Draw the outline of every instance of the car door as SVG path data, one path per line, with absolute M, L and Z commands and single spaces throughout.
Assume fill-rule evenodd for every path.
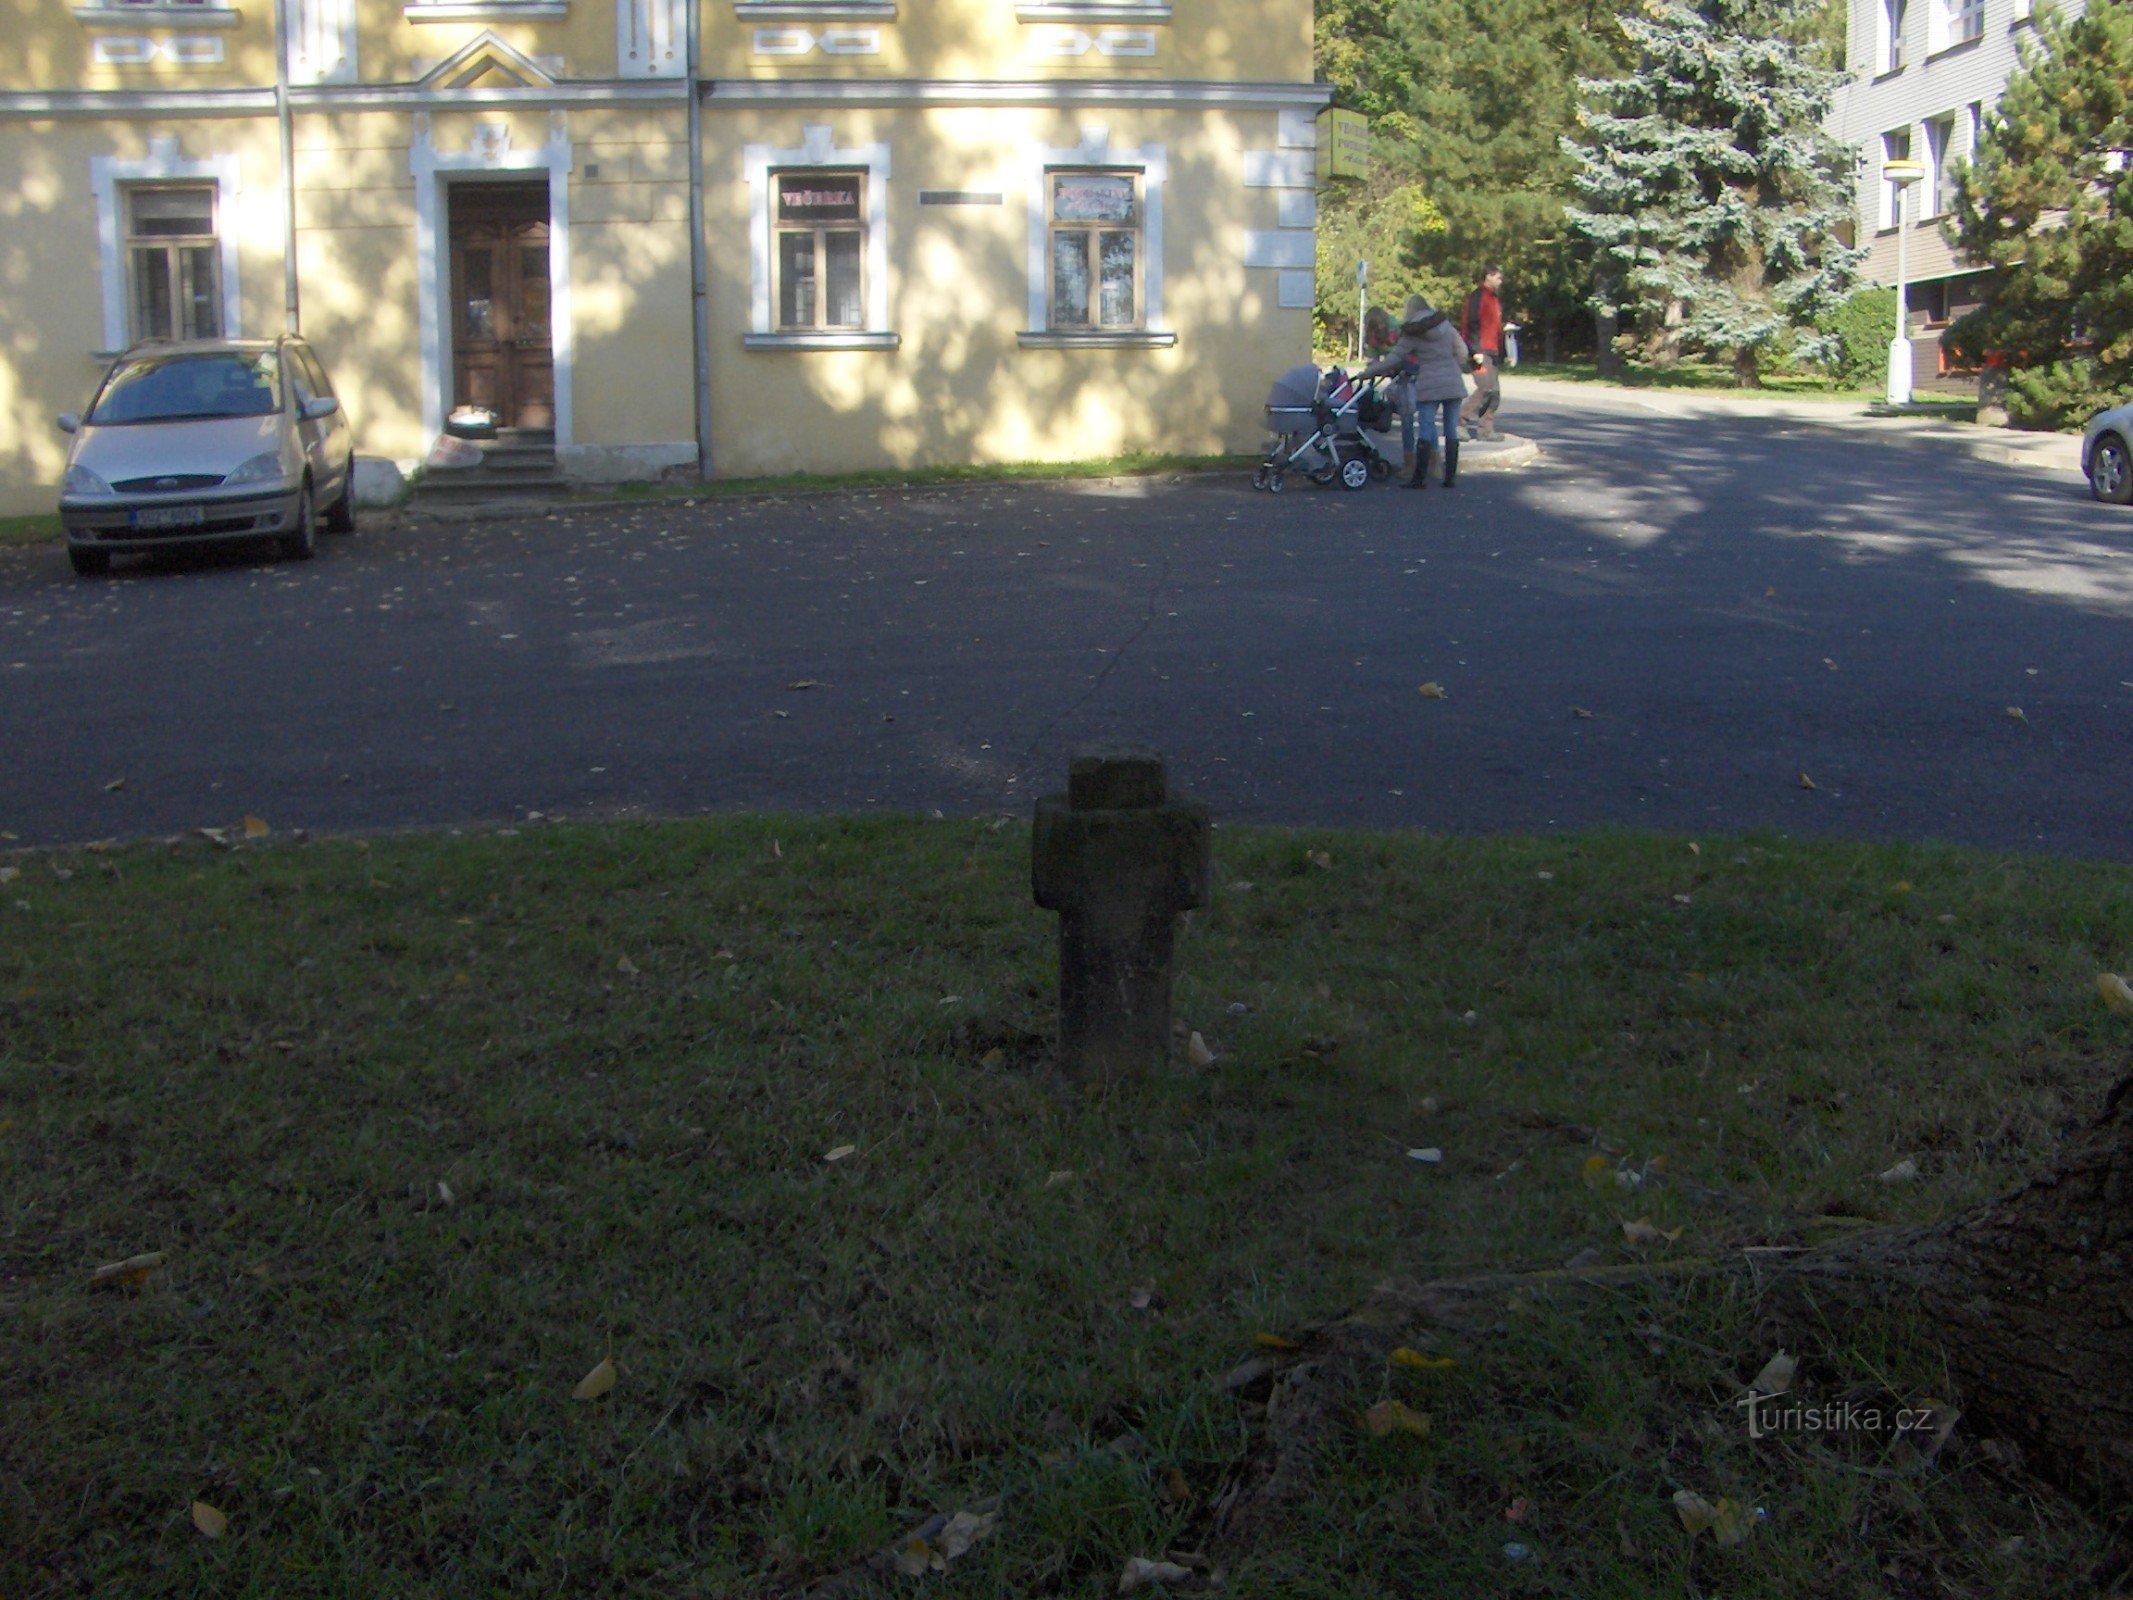
M 347 421 L 339 410 L 324 418 L 308 419 L 303 414 L 312 400 L 334 396 L 329 380 L 309 347 L 293 341 L 283 347 L 298 406 L 298 426 L 306 455 L 311 464 L 316 501 L 323 507 L 336 499 L 352 457 Z

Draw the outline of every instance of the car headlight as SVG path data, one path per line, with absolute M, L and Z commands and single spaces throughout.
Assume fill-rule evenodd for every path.
M 85 466 L 74 464 L 67 468 L 63 479 L 62 492 L 67 494 L 84 495 L 110 495 L 112 491 L 108 483 L 99 475 Z
M 225 478 L 225 485 L 236 485 L 267 482 L 281 483 L 285 477 L 281 456 L 278 451 L 268 451 L 246 460 Z

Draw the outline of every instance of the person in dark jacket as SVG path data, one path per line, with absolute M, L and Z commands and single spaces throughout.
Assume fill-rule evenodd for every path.
M 1455 483 L 1459 447 L 1456 412 L 1467 392 L 1464 375 L 1470 359 L 1467 346 L 1447 316 L 1418 295 L 1408 299 L 1399 338 L 1387 354 L 1365 368 L 1359 376 L 1364 379 L 1392 374 L 1404 369 L 1412 372 L 1412 390 L 1419 426 L 1414 470 L 1409 487 L 1425 488 L 1434 454 L 1433 441 L 1441 431 L 1445 454 L 1444 483 L 1448 488 Z
M 1487 266 L 1477 287 L 1467 296 L 1462 319 L 1462 334 L 1476 358 L 1475 390 L 1461 409 L 1460 418 L 1469 440 L 1498 438 L 1495 415 L 1500 403 L 1499 369 L 1504 352 L 1504 327 L 1500 293 L 1504 275 L 1500 266 Z

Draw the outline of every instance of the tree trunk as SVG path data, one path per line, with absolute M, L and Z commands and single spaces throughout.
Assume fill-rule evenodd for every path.
M 1737 386 L 1749 388 L 1761 388 L 1758 354 L 1752 347 L 1742 346 L 1735 349 L 1733 360 L 1735 379 Z
M 1622 364 L 1615 342 L 1619 329 L 1618 315 L 1612 311 L 1596 312 L 1595 330 L 1596 348 L 1596 369 L 1601 376 L 1617 376 L 1621 372 Z
M 1944 1347 L 1958 1405 L 2025 1447 L 2042 1471 L 2112 1506 L 2133 1503 L 2133 1077 L 2114 1087 L 2097 1122 L 2077 1139 L 2058 1168 L 1975 1210 L 1930 1227 L 1869 1233 L 1806 1253 L 1782 1264 L 1765 1286 L 1780 1319 L 1802 1326 L 1833 1326 L 1839 1339 L 1848 1312 L 1903 1307 L 1921 1315 Z

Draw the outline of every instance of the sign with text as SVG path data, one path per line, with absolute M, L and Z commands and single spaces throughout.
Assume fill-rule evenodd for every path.
M 1317 174 L 1320 179 L 1343 177 L 1363 177 L 1367 175 L 1369 162 L 1369 119 L 1361 113 L 1330 108 L 1317 119 Z

